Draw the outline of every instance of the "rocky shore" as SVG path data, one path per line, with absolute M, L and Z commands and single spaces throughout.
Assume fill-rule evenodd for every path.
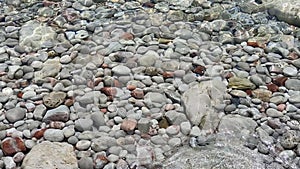
M 294 0 L 122 0 L 0 0 L 0 139 L 1 143 L 0 158 L 0 168 L 11 169 L 23 168 L 28 169 L 45 168 L 50 169 L 134 169 L 161 169 L 181 169 L 186 168 L 205 169 L 210 168 L 223 169 L 227 168 L 246 169 L 300 169 L 300 41 L 300 1 Z

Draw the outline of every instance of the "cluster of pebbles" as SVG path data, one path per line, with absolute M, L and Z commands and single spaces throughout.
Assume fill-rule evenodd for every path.
M 201 147 L 234 137 L 241 138 L 243 146 L 266 156 L 263 167 L 270 169 L 295 169 L 300 167 L 300 81 L 299 77 L 300 59 L 300 31 L 297 18 L 293 19 L 279 9 L 268 1 L 216 0 L 180 0 L 154 1 L 140 0 L 135 1 L 113 0 L 5 0 L 0 2 L 0 134 L 1 145 L 0 156 L 0 168 L 79 168 L 83 169 L 100 168 L 110 169 L 143 168 L 163 168 L 163 162 L 179 147 L 186 145 L 193 147 Z

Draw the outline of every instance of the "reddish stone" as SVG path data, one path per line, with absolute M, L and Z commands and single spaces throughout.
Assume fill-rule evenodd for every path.
M 175 106 L 172 104 L 166 104 L 165 107 L 166 112 L 167 111 L 175 109 Z
M 273 83 L 279 86 L 284 86 L 285 85 L 285 81 L 289 78 L 282 76 L 280 77 L 276 77 L 278 78 L 273 79 Z
M 113 85 L 114 87 L 118 87 L 118 88 L 122 87 L 122 85 L 119 80 L 115 79 L 113 81 Z
M 174 77 L 174 73 L 172 72 L 164 72 L 163 75 L 164 78 L 173 78 Z
M 104 87 L 99 90 L 108 96 L 112 96 L 116 95 L 117 91 L 116 88 L 112 87 Z
M 43 137 L 44 136 L 44 132 L 48 129 L 45 128 L 44 129 L 40 129 L 36 131 L 33 135 L 33 137 L 36 137 L 34 138 L 39 139 Z
M 102 154 L 98 154 L 95 159 L 95 163 L 98 164 L 102 164 L 103 166 L 109 162 L 106 156 Z
M 299 57 L 297 53 L 293 51 L 294 52 L 292 52 L 288 55 L 288 59 L 294 60 L 299 58 L 297 57 Z
M 268 91 L 269 90 L 272 92 L 277 92 L 279 88 L 276 84 L 270 83 L 271 84 L 267 84 Z
M 200 66 L 195 67 L 192 71 L 195 73 L 200 74 L 198 75 L 203 75 L 205 72 L 206 68 L 204 66 L 198 65 Z
M 109 68 L 108 64 L 104 63 L 103 63 L 101 67 L 105 69 L 105 68 Z
M 1 144 L 2 151 L 3 151 L 5 155 L 13 155 L 18 152 L 22 152 L 26 151 L 26 148 L 23 140 L 19 137 L 14 137 L 16 138 L 7 138 L 2 141 L 2 146 Z
M 97 78 L 95 78 L 94 81 L 94 86 L 96 86 L 101 82 L 102 82 L 103 79 L 99 77 Z
M 258 43 L 255 41 L 248 41 L 247 44 L 249 46 L 255 47 L 259 47 Z
M 129 132 L 134 130 L 135 129 L 137 125 L 137 121 L 134 119 L 125 119 L 122 123 L 120 128 L 125 131 Z
M 126 32 L 121 36 L 122 39 L 127 40 L 133 40 L 134 38 L 133 34 Z
M 153 8 L 154 8 L 155 4 L 150 2 L 145 2 L 145 4 L 144 2 L 142 6 L 144 7 Z
M 17 95 L 18 98 L 22 98 L 23 94 L 23 92 L 18 92 Z
M 65 127 L 65 123 L 64 122 L 56 121 L 51 121 L 49 124 L 50 128 L 61 129 L 64 127 Z
M 95 86 L 95 85 L 94 81 L 90 80 L 87 81 L 87 86 L 90 88 L 94 88 Z
M 0 72 L 0 77 L 1 77 L 7 74 L 6 72 Z
M 67 106 L 72 106 L 74 103 L 74 98 L 68 98 L 70 99 L 66 99 L 64 104 Z
M 224 78 L 228 79 L 234 76 L 235 75 L 231 72 L 227 72 L 224 74 Z
M 137 98 L 135 99 L 140 99 L 144 98 L 144 93 L 142 89 L 136 89 L 131 92 L 132 97 Z
M 107 111 L 107 109 L 106 108 L 102 108 L 99 110 L 103 113 L 106 113 Z
M 136 89 L 136 86 L 134 85 L 127 85 L 127 89 L 131 91 Z
M 252 90 L 249 89 L 244 92 L 246 92 L 248 96 L 252 96 Z
M 285 110 L 286 106 L 285 104 L 280 104 L 277 106 L 277 110 L 281 111 Z

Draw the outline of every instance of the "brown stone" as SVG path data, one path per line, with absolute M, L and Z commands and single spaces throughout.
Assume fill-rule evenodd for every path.
M 131 91 L 136 89 L 136 86 L 134 85 L 127 85 L 127 89 Z
M 73 105 L 75 101 L 74 98 L 69 98 L 68 100 L 67 98 L 64 104 L 69 107 L 70 106 L 72 106 Z
M 64 127 L 65 127 L 65 123 L 64 122 L 56 121 L 51 121 L 49 124 L 50 128 L 61 129 Z
M 14 137 L 16 138 L 7 138 L 2 141 L 2 146 L 1 144 L 2 151 L 3 151 L 5 155 L 13 155 L 18 152 L 22 152 L 26 151 L 26 148 L 23 140 L 19 137 Z
M 145 2 L 145 4 L 144 2 L 142 6 L 144 7 L 153 8 L 154 8 L 155 4 L 150 2 Z
M 48 129 L 46 128 L 42 129 L 40 129 L 36 131 L 33 135 L 33 137 L 36 137 L 34 138 L 39 139 L 43 137 L 44 136 L 44 132 Z
M 200 75 L 204 75 L 206 68 L 204 66 L 198 65 L 200 66 L 196 66 L 192 71 L 195 73 L 196 73 Z
M 99 90 L 108 96 L 112 96 L 116 95 L 117 91 L 116 88 L 112 87 L 104 87 Z
M 273 79 L 273 83 L 279 86 L 284 86 L 285 85 L 285 81 L 289 78 L 282 76 L 280 77 L 276 77 L 278 78 Z
M 136 89 L 131 92 L 132 97 L 137 98 L 135 99 L 140 99 L 144 98 L 144 93 L 142 89 Z
M 277 92 L 279 88 L 276 84 L 272 83 L 266 85 L 269 91 L 270 90 L 272 92 Z
M 136 128 L 137 124 L 137 121 L 134 119 L 126 119 L 122 122 L 121 127 L 121 129 L 128 132 L 132 131 Z
M 294 60 L 299 58 L 299 57 L 297 53 L 293 51 L 294 52 L 292 52 L 288 55 L 288 59 Z
M 169 122 L 168 121 L 164 116 L 159 122 L 159 127 L 161 128 L 165 128 L 165 129 L 170 126 Z
M 163 75 L 164 78 L 173 78 L 174 77 L 174 73 L 172 72 L 164 72 Z
M 264 89 L 256 89 L 252 91 L 253 96 L 260 99 L 261 100 L 265 102 L 268 102 L 269 101 L 271 96 L 272 96 L 272 92 L 268 90 Z
M 121 36 L 122 39 L 127 40 L 133 40 L 134 38 L 133 34 L 126 32 Z
M 280 104 L 277 106 L 277 110 L 281 111 L 285 110 L 286 106 L 285 104 Z

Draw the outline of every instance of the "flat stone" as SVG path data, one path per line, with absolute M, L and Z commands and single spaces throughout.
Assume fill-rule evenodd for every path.
M 290 90 L 293 90 L 300 91 L 300 80 L 296 79 L 289 79 L 285 81 L 285 87 Z
M 157 107 L 161 107 L 166 103 L 166 99 L 165 95 L 164 95 L 160 93 L 152 92 L 148 92 L 144 97 L 144 101 L 147 107 L 150 108 Z
M 229 80 L 229 84 L 228 84 L 230 88 L 237 89 L 242 89 L 240 90 L 247 89 L 254 89 L 255 87 L 255 86 L 249 79 L 236 77 L 231 77 Z
M 13 123 L 24 118 L 26 113 L 26 109 L 18 107 L 14 108 L 13 108 L 6 111 L 5 116 L 8 121 L 12 123 Z
M 65 143 L 61 143 L 45 141 L 41 143 L 34 146 L 31 150 L 25 157 L 22 164 L 22 168 L 27 169 L 39 168 L 56 169 L 60 168 L 71 169 L 77 169 L 78 167 L 77 161 L 73 146 L 69 144 Z
M 292 77 L 297 75 L 298 71 L 296 67 L 292 66 L 288 66 L 283 69 L 283 74 L 286 76 L 292 76 Z
M 44 133 L 44 138 L 49 141 L 58 142 L 63 141 L 64 137 L 63 131 L 58 129 L 47 129 Z
M 75 121 L 75 128 L 79 131 L 85 131 L 90 130 L 92 129 L 93 121 L 93 120 L 89 118 L 84 118 L 86 119 L 79 119 Z
M 49 93 L 47 96 L 46 94 L 43 98 L 43 101 L 46 106 L 50 108 L 54 108 L 59 106 L 59 105 L 63 103 L 67 95 L 65 94 L 67 93 L 61 92 L 53 92 Z
M 112 68 L 112 73 L 113 71 L 114 75 L 120 76 L 125 75 L 129 75 L 131 71 L 128 67 L 122 65 L 118 65 Z
M 300 96 L 296 94 L 292 95 L 288 98 L 288 99 L 290 103 L 295 103 L 293 104 L 297 103 L 300 103 Z
M 270 117 L 282 117 L 283 115 L 283 113 L 273 108 L 268 108 L 266 112 L 266 114 Z
M 272 92 L 268 90 L 264 89 L 256 89 L 252 91 L 252 93 L 254 97 L 259 99 L 265 102 L 269 102 L 270 99 L 272 95 Z
M 42 80 L 47 77 L 53 77 L 57 76 L 62 67 L 62 65 L 59 60 L 60 59 L 56 58 L 54 59 L 48 59 L 45 63 L 44 61 L 43 68 L 41 70 L 34 73 L 34 81 L 38 82 Z
M 101 136 L 101 137 L 93 139 L 92 142 L 91 146 L 92 150 L 96 151 L 94 152 L 99 152 L 105 150 L 106 150 L 110 147 L 118 145 L 117 144 L 117 142 L 115 138 L 107 136 Z
M 45 115 L 43 119 L 43 121 L 47 122 L 52 121 L 61 121 L 65 122 L 69 120 L 70 111 L 68 107 L 64 105 L 62 105 L 54 109 L 48 110 Z
M 149 52 L 146 52 L 143 56 L 139 57 L 138 62 L 139 65 L 149 67 L 149 66 L 153 66 L 156 61 L 159 57 L 159 56 L 156 52 L 152 51 L 147 51 Z

